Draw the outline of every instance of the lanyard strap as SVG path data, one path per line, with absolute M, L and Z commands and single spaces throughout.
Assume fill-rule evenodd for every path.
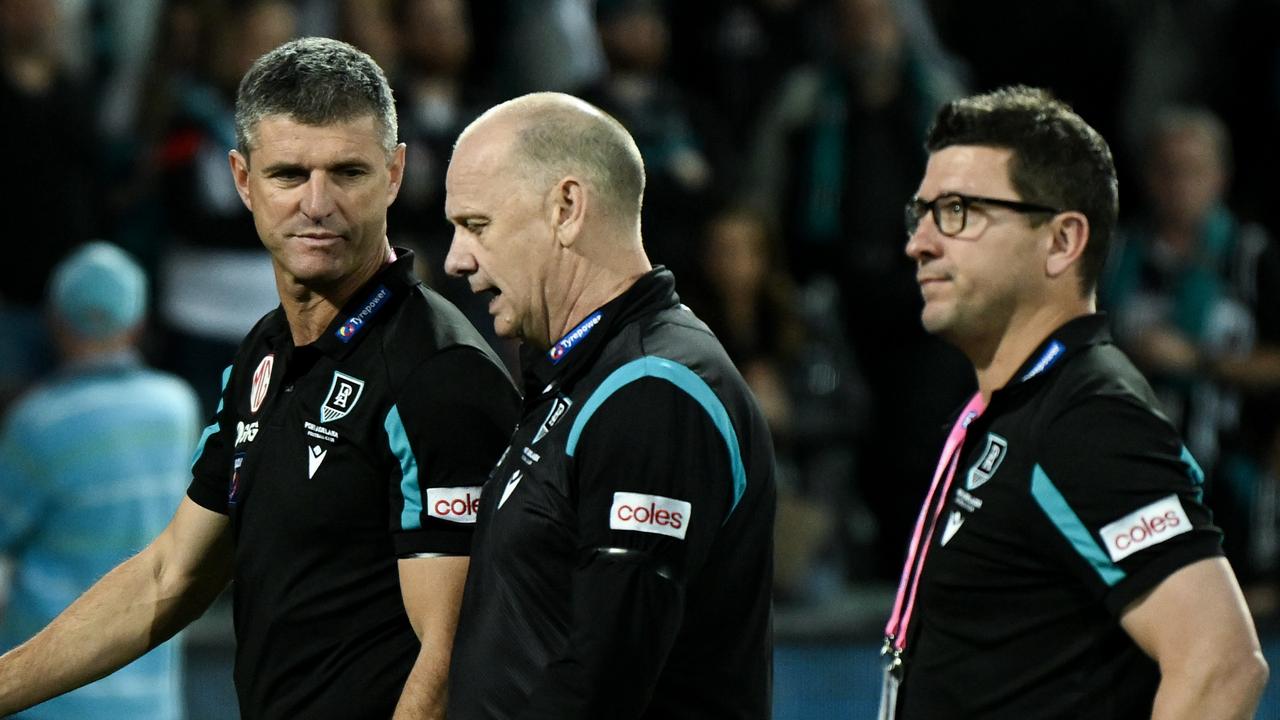
M 905 648 L 908 629 L 914 611 L 915 601 L 924 564 L 934 532 L 957 468 L 960 453 L 970 424 L 983 412 L 986 404 L 980 393 L 975 393 L 952 426 L 937 465 L 929 492 L 918 516 L 891 614 L 885 629 L 886 638 L 884 652 L 893 655 L 897 662 Z

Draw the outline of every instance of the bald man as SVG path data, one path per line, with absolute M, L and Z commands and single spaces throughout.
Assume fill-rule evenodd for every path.
M 488 110 L 461 134 L 447 176 L 446 213 L 455 230 L 445 269 L 489 295 L 496 334 L 521 339 L 526 397 L 522 420 L 484 489 L 451 668 L 448 717 L 452 720 L 615 718 L 767 718 L 771 707 L 770 583 L 775 493 L 772 444 L 763 417 L 743 380 L 707 327 L 679 302 L 672 273 L 648 262 L 639 231 L 645 169 L 633 139 L 615 119 L 571 95 L 544 93 L 518 98 Z

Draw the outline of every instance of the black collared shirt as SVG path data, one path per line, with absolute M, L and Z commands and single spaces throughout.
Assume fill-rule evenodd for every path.
M 525 353 L 526 398 L 521 424 L 485 488 L 450 674 L 449 720 L 688 718 L 768 718 L 771 711 L 770 602 L 775 495 L 772 446 L 765 422 L 745 384 L 712 334 L 675 296 L 672 274 L 657 268 L 588 317 L 548 351 Z
M 994 393 L 985 412 L 970 425 L 953 485 L 932 540 L 908 643 L 904 679 L 899 698 L 899 718 L 1054 718 L 1127 719 L 1149 716 L 1159 678 L 1157 667 L 1119 626 L 1125 608 L 1178 569 L 1198 560 L 1220 555 L 1221 535 L 1201 501 L 1204 476 L 1170 424 L 1157 410 L 1150 387 L 1124 355 L 1112 345 L 1102 315 L 1076 318 L 1056 331 L 1030 357 L 1008 385 Z
M 461 313 L 412 277 L 412 253 L 400 250 L 398 259 L 357 291 L 320 338 L 308 346 L 295 347 L 282 309 L 269 313 L 250 331 L 226 373 L 217 417 L 200 442 L 188 495 L 198 504 L 230 517 L 236 545 L 234 595 L 237 650 L 235 681 L 244 718 L 389 718 L 420 647 L 400 597 L 397 558 L 423 553 L 468 554 L 480 486 L 515 424 L 519 399 L 502 365 Z

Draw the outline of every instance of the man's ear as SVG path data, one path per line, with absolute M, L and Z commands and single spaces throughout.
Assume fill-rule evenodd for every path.
M 577 177 L 565 176 L 553 187 L 549 211 L 557 240 L 562 247 L 570 247 L 581 234 L 589 199 L 586 187 Z
M 399 143 L 393 151 L 388 167 L 389 173 L 389 183 L 387 201 L 388 208 L 394 202 L 401 187 L 405 168 L 407 147 L 405 143 Z
M 248 188 L 249 166 L 249 158 L 243 155 L 238 150 L 234 149 L 229 152 L 229 163 L 236 189 L 244 205 L 252 212 L 252 203 Z
M 1049 242 L 1049 248 L 1045 267 L 1046 275 L 1053 278 L 1059 277 L 1066 273 L 1074 266 L 1078 265 L 1089 241 L 1089 226 L 1087 216 L 1077 211 L 1060 213 L 1050 221 L 1052 233 Z

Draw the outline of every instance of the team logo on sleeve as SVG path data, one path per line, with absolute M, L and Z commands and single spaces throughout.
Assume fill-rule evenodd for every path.
M 1007 453 L 1007 439 L 993 433 L 988 433 L 986 446 L 979 462 L 970 469 L 967 476 L 965 486 L 967 490 L 972 491 L 984 484 L 993 476 Z
M 624 492 L 615 492 L 610 513 L 610 529 L 625 530 L 659 534 L 684 539 L 691 514 L 691 503 L 661 496 Z
M 1192 530 L 1192 525 L 1177 495 L 1169 495 L 1101 528 L 1100 535 L 1112 560 L 1117 562 L 1135 553 Z
M 358 401 L 364 386 L 364 381 L 335 370 L 331 385 L 321 410 L 321 422 L 326 423 L 334 421 L 343 417 L 350 413 Z
M 253 375 L 250 400 L 250 410 L 252 414 L 258 412 L 267 394 L 274 363 L 274 353 L 270 353 L 263 357 Z
M 531 444 L 535 444 L 545 436 L 565 415 L 572 405 L 572 401 L 567 397 L 560 395 L 553 400 L 552 406 L 531 442 Z
M 453 522 L 468 524 L 475 523 L 478 514 L 482 487 L 427 488 L 427 511 L 430 516 Z

